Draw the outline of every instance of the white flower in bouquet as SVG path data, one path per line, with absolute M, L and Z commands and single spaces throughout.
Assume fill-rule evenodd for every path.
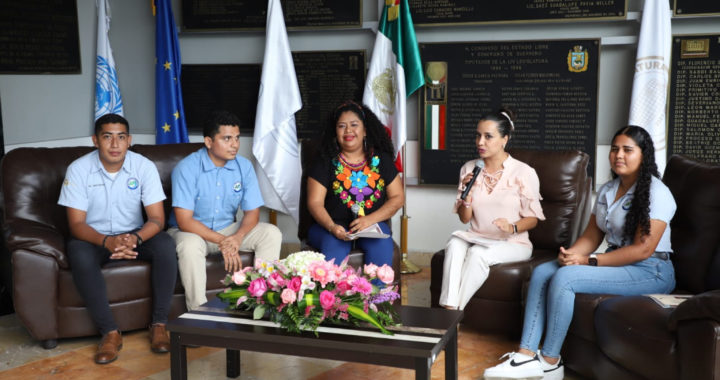
M 260 258 L 256 258 L 255 261 L 255 267 L 263 276 L 267 277 L 271 275 L 276 269 L 274 264 L 273 262 L 264 260 Z
M 317 287 L 316 286 L 315 282 L 313 281 L 311 277 L 306 275 L 307 276 L 302 276 L 301 281 L 302 279 L 300 290 L 300 292 L 304 292 L 306 290 L 313 290 Z
M 317 261 L 325 261 L 325 256 L 321 253 L 313 251 L 301 251 L 289 255 L 285 260 L 281 260 L 283 264 L 293 272 L 299 275 L 304 276 L 308 276 L 308 268 L 311 263 Z

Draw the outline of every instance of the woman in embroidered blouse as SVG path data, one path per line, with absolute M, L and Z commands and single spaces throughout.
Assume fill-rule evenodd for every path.
M 511 157 L 505 150 L 514 128 L 515 115 L 509 108 L 503 108 L 496 112 L 483 116 L 477 124 L 475 142 L 479 158 L 485 164 L 465 200 L 461 200 L 461 194 L 472 177 L 477 160 L 468 161 L 460 170 L 458 193 L 454 209 L 463 223 L 471 222 L 469 231 L 456 231 L 446 245 L 442 289 L 439 302 L 445 308 L 462 310 L 488 277 L 490 266 L 500 263 L 525 260 L 531 256 L 532 248 L 527 231 L 535 227 L 539 219 L 545 220 L 540 203 L 539 181 L 535 171 L 530 166 Z
M 402 181 L 395 166 L 393 145 L 382 124 L 370 109 L 353 101 L 346 101 L 336 108 L 322 138 L 321 153 L 309 171 L 307 189 L 309 210 L 315 222 L 308 231 L 308 243 L 323 253 L 328 261 L 334 258 L 336 263 L 340 262 L 350 253 L 352 242 L 347 234 L 360 231 L 377 223 L 385 234 L 390 234 L 390 229 L 385 221 L 391 218 L 404 203 L 404 195 Z M 394 246 L 392 237 L 382 238 L 357 238 L 357 247 L 364 251 L 366 264 L 391 265 Z
M 669 256 L 672 252 L 670 223 L 677 207 L 671 192 L 660 179 L 655 160 L 655 151 L 651 136 L 642 127 L 628 126 L 620 129 L 613 136 L 609 158 L 613 179 L 600 188 L 589 222 L 582 236 L 569 248 L 560 247 L 557 260 L 542 264 L 535 268 L 531 278 L 525 310 L 525 316 L 519 351 L 506 354 L 507 360 L 485 371 L 484 378 L 503 379 L 538 377 L 546 379 L 562 379 L 564 372 L 560 351 L 573 316 L 576 293 L 634 295 L 671 292 L 675 286 L 674 268 Z M 606 237 L 609 248 L 602 255 L 594 253 Z M 539 350 L 540 340 L 544 334 L 542 351 Z

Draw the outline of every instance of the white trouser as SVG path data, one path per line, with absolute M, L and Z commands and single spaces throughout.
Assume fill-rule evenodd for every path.
M 531 257 L 532 247 L 514 243 L 500 242 L 487 247 L 473 244 L 453 236 L 448 242 L 445 249 L 442 289 L 439 301 L 440 305 L 463 310 L 471 298 L 486 280 L 489 274 L 490 266 L 497 264 L 525 260 Z
M 192 310 L 207 302 L 206 293 L 206 255 L 220 251 L 217 244 L 206 241 L 197 234 L 181 231 L 176 228 L 171 228 L 167 231 L 175 240 L 178 259 L 178 266 L 182 283 L 185 291 L 187 309 Z M 238 251 L 255 251 L 255 257 L 270 261 L 279 259 L 282 240 L 282 233 L 275 225 L 264 223 L 258 223 L 243 239 Z M 228 236 L 236 232 L 240 226 L 240 222 L 236 222 L 217 232 L 223 235 Z

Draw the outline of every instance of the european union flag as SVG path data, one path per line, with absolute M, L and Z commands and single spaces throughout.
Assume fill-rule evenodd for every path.
M 170 0 L 155 0 L 157 12 L 156 21 L 156 144 L 162 144 L 188 142 L 187 127 L 185 121 L 180 81 L 181 73 L 181 61 L 175 23 Z

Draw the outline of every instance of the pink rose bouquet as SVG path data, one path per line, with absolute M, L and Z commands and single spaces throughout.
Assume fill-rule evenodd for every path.
M 257 258 L 254 267 L 247 267 L 233 274 L 227 275 L 223 283 L 228 287 L 217 296 L 228 304 L 228 308 L 252 311 L 254 320 L 267 317 L 290 331 L 297 332 L 305 330 L 315 331 L 321 323 L 338 324 L 368 324 L 377 328 L 384 333 L 393 335 L 386 327 L 400 323 L 392 305 L 399 297 L 395 286 L 391 286 L 394 280 L 394 272 L 390 266 L 365 265 L 364 269 L 353 269 L 347 265 L 347 259 L 338 266 L 332 261 L 325 261 L 325 256 L 317 252 L 303 251 L 292 254 L 283 260 L 267 262 Z M 374 285 L 370 280 L 377 279 L 388 286 L 380 288 Z

